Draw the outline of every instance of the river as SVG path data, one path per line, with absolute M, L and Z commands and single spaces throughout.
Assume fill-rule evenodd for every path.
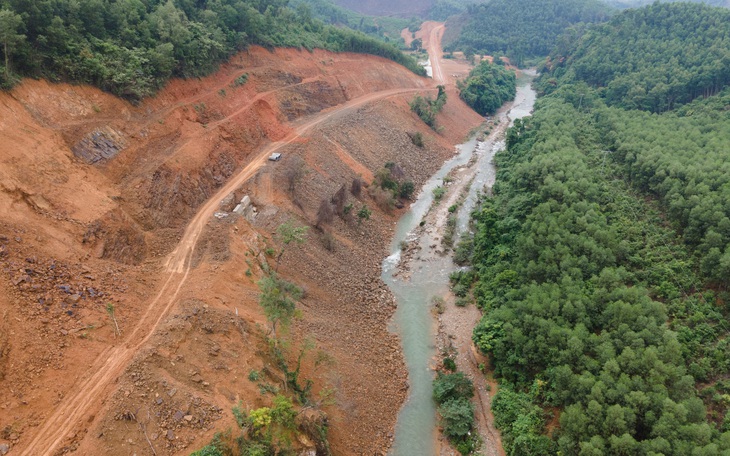
M 417 199 L 399 221 L 391 246 L 391 254 L 382 263 L 382 277 L 393 293 L 398 305 L 391 328 L 400 338 L 409 375 L 409 396 L 398 417 L 391 456 L 420 456 L 435 455 L 437 451 L 436 410 L 432 397 L 432 383 L 437 354 L 435 344 L 437 327 L 432 310 L 432 298 L 449 293 L 449 274 L 456 269 L 449 255 L 439 253 L 441 231 L 438 220 L 444 221 L 447 202 L 443 200 L 437 209 L 445 214 L 439 218 L 434 211 L 429 212 L 433 202 L 433 189 L 442 184 L 445 176 L 455 169 L 464 168 L 475 156 L 476 160 L 468 172 L 459 174 L 459 179 L 473 181 L 466 200 L 459 210 L 457 228 L 461 231 L 467 230 L 469 215 L 476 201 L 477 191 L 494 184 L 495 172 L 491 157 L 504 147 L 503 128 L 496 128 L 483 142 L 474 138 L 457 146 L 457 154 L 445 163 L 424 185 Z M 497 114 L 500 124 L 529 115 L 535 102 L 535 93 L 530 86 L 535 72 L 526 72 L 518 81 L 516 98 L 509 109 L 503 109 Z M 408 250 L 418 252 L 401 261 L 403 241 L 417 248 Z M 453 188 L 465 187 L 467 182 L 452 182 Z M 429 223 L 419 230 L 419 224 L 429 216 Z

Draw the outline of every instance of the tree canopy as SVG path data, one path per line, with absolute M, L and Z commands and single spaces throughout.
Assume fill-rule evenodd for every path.
M 630 109 L 640 109 L 655 112 L 663 112 L 699 97 L 715 95 L 730 83 L 730 10 L 694 3 L 656 3 L 647 7 L 623 11 L 606 24 L 589 28 L 577 39 L 563 39 L 551 55 L 545 68 L 550 74 L 549 84 L 543 84 L 542 89 L 549 92 L 559 78 L 562 82 L 584 82 L 597 89 L 608 104 Z
M 558 36 L 567 28 L 576 23 L 590 23 L 606 21 L 612 10 L 599 0 L 493 0 L 487 3 L 468 5 L 466 13 L 449 20 L 449 26 L 461 28 L 461 32 L 456 40 L 445 47 L 445 51 L 458 50 L 473 53 L 508 56 L 514 64 L 521 65 L 525 59 L 545 56 L 550 53 Z
M 152 94 L 171 76 L 196 77 L 212 72 L 218 64 L 235 52 L 251 45 L 316 48 L 374 54 L 393 60 L 420 74 L 425 72 L 413 59 L 402 54 L 395 46 L 354 31 L 327 25 L 312 16 L 307 8 L 290 9 L 287 0 L 220 0 L 201 2 L 179 0 L 0 0 L 0 38 L 4 38 L 3 52 L 6 64 L 0 82 L 4 87 L 12 83 L 7 66 L 8 60 L 13 63 L 12 70 L 20 75 L 94 84 L 115 94 L 134 100 Z
M 482 115 L 494 114 L 505 102 L 513 100 L 516 94 L 516 80 L 515 73 L 502 66 L 482 60 L 469 74 L 465 81 L 458 82 L 461 97 L 469 106 Z
M 730 387 L 729 322 L 730 312 L 730 180 L 730 88 L 719 87 L 683 104 L 665 105 L 658 114 L 630 108 L 631 96 L 618 103 L 607 96 L 607 85 L 577 77 L 576 65 L 586 56 L 595 56 L 596 70 L 627 66 L 626 73 L 640 84 L 650 75 L 651 55 L 645 65 L 621 48 L 652 28 L 681 37 L 673 48 L 678 52 L 701 38 L 709 42 L 726 33 L 711 27 L 682 32 L 677 29 L 692 24 L 675 18 L 676 27 L 666 26 L 676 10 L 707 15 L 697 25 L 718 17 L 717 27 L 724 28 L 723 11 L 704 6 L 655 4 L 642 10 L 624 12 L 611 23 L 561 37 L 550 70 L 538 83 L 544 92 L 530 118 L 516 122 L 506 135 L 507 151 L 494 156 L 498 169 L 493 200 L 486 200 L 474 214 L 475 230 L 470 258 L 473 269 L 454 275 L 461 293 L 466 285 L 485 314 L 473 334 L 475 344 L 488 355 L 502 384 L 492 406 L 508 454 L 610 455 L 730 455 Z M 705 53 L 699 67 L 679 65 L 666 66 L 668 80 L 679 79 L 689 71 L 705 76 L 714 55 Z M 610 39 L 587 39 L 623 21 L 622 15 L 645 18 Z

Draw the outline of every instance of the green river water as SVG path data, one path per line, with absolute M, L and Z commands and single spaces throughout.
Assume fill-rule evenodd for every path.
M 457 146 L 458 153 L 445 163 L 440 170 L 429 179 L 407 213 L 399 220 L 391 246 L 392 254 L 383 261 L 382 278 L 395 296 L 398 306 L 390 329 L 400 336 L 409 376 L 409 396 L 398 416 L 391 456 L 428 456 L 436 454 L 436 409 L 432 399 L 432 384 L 436 352 L 435 344 L 436 326 L 431 310 L 431 299 L 435 296 L 444 296 L 448 291 L 449 274 L 456 269 L 449 255 L 442 256 L 414 257 L 409 264 L 412 274 L 405 280 L 396 276 L 397 267 L 401 259 L 400 243 L 404 240 L 419 242 L 423 251 L 427 251 L 434 241 L 428 234 L 416 240 L 413 232 L 427 212 L 433 201 L 432 191 L 453 168 L 464 165 L 476 154 L 478 168 L 470 193 L 458 214 L 458 226 L 460 231 L 467 230 L 469 215 L 476 201 L 476 192 L 484 187 L 493 185 L 495 172 L 491 157 L 504 146 L 503 138 L 490 137 L 481 143 L 474 139 Z M 499 113 L 500 123 L 529 115 L 535 102 L 535 92 L 529 87 L 535 73 L 518 79 L 517 96 L 512 107 Z

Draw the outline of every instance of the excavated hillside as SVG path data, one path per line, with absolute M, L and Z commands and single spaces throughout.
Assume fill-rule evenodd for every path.
M 390 443 L 396 415 L 408 387 L 397 338 L 386 330 L 394 302 L 380 278 L 380 264 L 400 210 L 380 210 L 366 188 L 357 197 L 347 191 L 348 202 L 373 209 L 371 219 L 358 223 L 355 217 L 335 218 L 322 229 L 315 228 L 319 205 L 358 178 L 368 184 L 387 161 L 397 163 L 418 187 L 453 151 L 453 147 L 481 118 L 453 97 L 438 120 L 445 132 L 438 136 L 409 111 L 407 102 L 417 93 L 432 91 L 432 83 L 387 60 L 362 55 L 251 48 L 205 79 L 172 81 L 160 94 L 135 106 L 93 88 L 26 80 L 11 92 L 0 94 L 0 286 L 7 292 L 0 294 L 0 441 L 13 454 L 185 454 L 206 444 L 215 433 L 236 427 L 230 410 L 237 405 L 247 409 L 270 405 L 272 389 L 283 388 L 282 376 L 263 337 L 267 323 L 259 306 L 257 281 L 267 268 L 278 267 L 280 275 L 305 288 L 300 317 L 290 330 L 289 362 L 305 344 L 315 346 L 304 358 L 301 377 L 314 380 L 313 396 L 328 418 L 332 454 L 384 454 Z M 287 246 L 278 265 L 273 254 L 283 247 L 272 234 L 286 221 L 310 227 L 306 244 Z M 317 442 L 304 436 L 294 446 L 322 450 Z M 241 216 L 232 210 L 246 195 L 252 204 Z M 416 148 L 408 134 L 422 133 L 426 146 Z M 266 163 L 265 157 L 274 149 L 283 154 L 281 161 Z M 250 380 L 252 370 L 260 374 L 259 380 Z

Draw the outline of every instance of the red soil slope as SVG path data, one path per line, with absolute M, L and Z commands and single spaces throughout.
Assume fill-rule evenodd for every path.
M 421 183 L 450 153 L 450 143 L 461 138 L 480 118 L 460 105 L 448 105 L 442 120 L 447 135 L 436 136 L 408 111 L 407 102 L 416 90 L 426 90 L 431 83 L 388 61 L 362 55 L 254 49 L 233 58 L 214 75 L 200 80 L 173 81 L 157 96 L 136 107 L 90 87 L 26 81 L 9 94 L 0 94 L 0 286 L 7 292 L 0 295 L 0 440 L 16 454 L 186 454 L 232 423 L 230 408 L 240 401 L 248 408 L 267 405 L 270 398 L 246 378 L 251 370 L 265 372 L 268 384 L 280 382 L 257 328 L 266 324 L 257 303 L 256 281 L 271 260 L 263 254 L 277 225 L 290 218 L 308 226 L 314 223 L 319 202 L 359 175 L 367 179 L 388 160 L 400 163 L 410 178 Z M 311 230 L 309 243 L 284 254 L 280 273 L 307 288 L 300 321 L 292 327 L 292 340 L 314 339 L 327 364 L 306 360 L 303 373 L 316 381 L 314 391 L 335 391 L 335 404 L 322 406 L 330 417 L 332 450 L 337 454 L 374 454 L 387 448 L 396 413 L 404 397 L 405 375 L 396 339 L 385 330 L 393 305 L 379 278 L 379 263 L 395 214 L 375 210 L 371 221 L 363 225 L 337 218 L 328 230 L 335 243 L 334 253 L 324 248 L 319 231 Z M 210 217 L 211 211 L 232 209 L 217 202 L 231 192 L 237 200 L 248 193 L 260 211 L 255 220 Z M 291 166 L 301 166 L 305 173 L 292 192 L 285 183 Z M 277 147 L 285 153 L 282 162 L 264 166 L 266 154 Z M 427 138 L 424 150 L 413 146 L 406 133 L 420 131 Z M 352 203 L 376 206 L 365 194 Z M 235 83 L 245 73 L 247 83 Z

